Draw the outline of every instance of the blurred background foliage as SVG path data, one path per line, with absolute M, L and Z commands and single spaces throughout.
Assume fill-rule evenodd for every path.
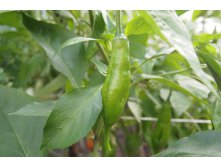
M 213 125 L 206 123 L 202 124 L 196 123 L 177 123 L 171 122 L 171 119 L 196 119 L 211 120 L 211 111 L 208 104 L 202 101 L 207 101 L 210 94 L 210 90 L 195 74 L 185 58 L 169 44 L 147 11 L 122 11 L 122 24 L 124 31 L 130 42 L 131 71 L 133 75 L 129 99 L 122 119 L 114 127 L 112 133 L 113 136 L 112 141 L 113 149 L 110 155 L 115 156 L 150 156 L 164 150 L 169 144 L 174 142 L 181 138 L 203 130 L 213 130 Z M 22 15 L 18 12 L 11 11 L 0 13 L 0 84 L 10 87 L 14 87 L 25 91 L 29 94 L 42 100 L 47 99 L 57 100 L 64 92 L 73 88 L 70 81 L 53 67 L 42 47 L 37 43 L 22 22 Z M 87 63 L 82 81 L 82 86 L 94 86 L 103 83 L 105 77 L 99 69 L 99 67 L 107 63 L 111 47 L 110 42 L 113 37 L 115 29 L 115 15 L 114 11 L 73 11 L 22 11 L 26 14 L 37 20 L 62 26 L 69 30 L 77 36 L 102 39 L 105 41 L 99 44 L 92 42 L 84 43 L 85 51 L 81 52 L 87 57 Z M 191 36 L 192 43 L 196 51 L 202 67 L 213 85 L 218 90 L 220 86 L 220 82 L 219 75 L 208 62 L 205 58 L 205 54 L 209 54 L 211 58 L 219 63 L 221 62 L 221 11 L 176 11 L 177 16 L 183 22 Z M 95 151 L 91 151 L 87 144 L 87 137 L 76 144 L 65 150 L 52 150 L 47 153 L 48 156 L 87 156 L 100 155 L 100 149 L 98 145 Z M 153 76 L 146 79 L 140 80 L 139 75 L 145 74 Z M 146 117 L 158 118 L 158 121 L 146 121 L 142 119 Z M 189 92 L 189 94 L 182 91 L 182 87 Z M 95 135 L 95 141 L 100 139 Z M 55 39 L 61 34 L 56 34 Z M 89 59 L 92 57 L 96 59 Z

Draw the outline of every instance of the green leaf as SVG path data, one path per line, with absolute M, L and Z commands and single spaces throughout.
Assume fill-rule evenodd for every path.
M 208 54 L 203 53 L 199 51 L 200 54 L 199 54 L 203 59 L 208 66 L 218 86 L 221 91 L 221 62 L 220 62 L 215 59 L 216 58 Z
M 47 101 L 49 102 L 41 102 L 43 103 L 35 102 L 31 103 L 25 106 L 13 113 L 8 114 L 10 117 L 15 116 L 23 116 L 36 117 L 34 118 L 41 117 L 46 117 L 46 118 L 50 115 L 50 111 L 51 112 L 53 108 L 55 103 L 51 101 Z M 43 128 L 42 129 L 43 131 Z
M 221 142 L 220 144 L 221 136 L 221 132 L 219 131 L 202 131 L 204 132 L 199 132 L 192 135 L 188 137 L 185 137 L 179 140 L 175 143 L 170 145 L 167 149 L 160 153 L 155 155 L 155 156 L 172 157 L 200 157 L 198 156 L 207 157 L 220 157 L 221 155 L 221 151 L 220 153 L 221 147 Z
M 45 23 L 45 22 L 38 21 L 34 19 L 23 14 L 23 23 L 25 26 L 30 32 L 32 36 L 37 42 L 37 43 L 43 47 L 47 54 L 47 55 L 55 69 L 62 73 L 69 78 L 73 86 L 77 87 L 81 86 L 81 83 L 83 79 L 86 69 L 87 61 L 85 53 L 84 45 L 81 43 L 82 39 L 80 40 L 75 40 L 76 44 L 68 47 L 65 47 L 59 54 L 55 54 L 58 48 L 60 48 L 63 44 L 63 48 L 66 44 L 64 42 L 76 36 L 74 33 L 58 25 Z
M 189 10 L 176 10 L 176 13 L 178 16 L 183 14 L 187 12 Z
M 93 28 L 92 37 L 95 38 L 99 38 L 101 37 L 103 32 L 104 32 L 106 27 L 105 28 L 105 24 L 102 12 L 100 11 L 94 11 L 94 21 Z
M 104 76 L 106 76 L 107 72 L 107 65 L 101 62 L 94 57 L 93 56 L 90 60 L 94 63 L 100 73 Z
M 54 102 L 45 102 L 43 103 L 33 102 L 21 108 L 15 112 L 8 115 L 8 117 L 15 132 L 19 139 L 22 144 L 23 149 L 25 150 L 26 154 L 25 156 L 42 156 L 42 152 L 40 149 L 42 143 L 43 135 L 43 129 L 45 125 L 49 115 L 52 110 L 54 106 Z
M 0 24 L 5 25 L 12 27 L 14 27 L 18 29 L 24 29 L 24 27 L 22 23 L 22 18 L 19 12 L 15 12 L 11 11 L 12 12 L 5 12 L 1 13 L 0 18 Z
M 221 38 L 221 34 L 219 33 L 207 34 L 209 33 L 204 33 L 202 34 L 198 34 L 194 36 L 193 37 L 194 43 L 197 43 L 195 42 L 200 43 L 198 42 L 205 44 L 205 43 L 210 43 L 211 41 L 218 40 Z M 206 44 L 208 45 L 210 44 Z
M 186 89 L 180 86 L 176 83 L 165 78 L 158 76 L 143 74 L 140 76 L 144 79 L 150 79 L 158 81 L 172 89 L 183 93 L 190 96 L 195 99 L 197 100 L 205 103 L 204 101 L 194 94 Z
M 200 63 L 193 46 L 192 44 L 190 35 L 188 31 L 183 23 L 179 18 L 174 11 L 151 11 L 150 13 L 153 17 L 160 28 L 160 29 L 163 34 L 167 39 L 172 46 L 185 58 L 194 72 L 202 81 L 216 96 L 216 97 L 220 99 L 220 98 L 216 90 L 212 85 L 210 82 L 210 80 L 206 74 L 202 69 Z
M 90 18 L 91 20 L 91 24 L 93 24 L 92 32 L 91 37 L 94 38 L 102 38 L 104 32 L 106 27 L 105 28 L 105 24 L 103 16 L 101 11 L 89 11 Z M 94 56 L 97 53 L 98 49 L 97 44 L 92 41 L 90 41 L 88 46 L 86 50 L 87 53 L 86 54 L 87 56 L 86 57 L 90 58 Z
M 62 50 L 63 49 L 69 46 L 79 43 L 89 41 L 94 41 L 99 40 L 94 38 L 79 37 L 75 37 L 70 39 L 69 39 L 62 44 L 60 48 L 59 48 L 57 52 L 61 52 Z
M 106 11 L 102 10 L 102 14 L 104 22 L 105 22 L 106 28 L 109 33 L 114 33 L 115 31 L 115 25 L 111 19 Z
M 44 135 L 42 147 L 53 148 L 64 148 L 69 146 L 73 144 L 81 139 L 87 135 L 96 121 L 98 116 L 101 111 L 102 107 L 101 86 L 96 87 L 75 89 L 63 95 L 58 101 L 49 117 L 45 127 L 44 128 Z
M 125 35 L 128 36 L 132 34 L 142 34 L 147 33 L 152 30 L 150 29 L 148 24 L 142 16 L 139 16 L 134 18 L 127 24 L 125 31 Z
M 33 141 L 30 143 L 24 142 L 21 137 L 18 133 L 13 125 L 16 123 L 20 123 L 18 119 L 18 122 L 12 122 L 7 115 L 16 111 L 26 105 L 34 101 L 32 97 L 27 95 L 21 91 L 17 90 L 16 89 L 3 86 L 0 85 L 0 149 L 0 156 L 29 156 L 32 151 L 31 149 L 27 150 L 26 146 L 33 144 L 31 143 L 37 141 Z M 25 129 L 20 129 L 28 133 L 29 133 L 27 124 Z M 20 122 L 21 125 L 23 123 L 21 122 Z
M 46 97 L 50 95 L 50 93 L 52 93 L 61 88 L 65 86 L 67 78 L 63 75 L 61 74 L 59 75 L 55 78 L 52 80 L 46 85 L 40 89 L 39 89 L 35 92 L 35 96 L 42 99 L 43 98 L 48 98 Z
M 192 19 L 193 21 L 197 19 L 197 18 L 201 16 L 205 16 L 207 13 L 207 11 L 205 10 L 195 10 L 192 15 Z
M 128 38 L 130 45 L 130 56 L 132 57 L 144 59 L 143 58 L 146 52 L 146 43 L 148 38 L 148 34 L 138 34 L 136 35 L 129 35 Z
M 217 100 L 215 104 L 215 107 L 212 112 L 212 121 L 214 126 L 216 130 L 221 130 L 221 105 L 220 101 Z
M 33 102 L 34 98 L 25 94 L 21 91 L 11 88 L 3 86 L 0 86 L 0 149 L 0 156 L 41 156 L 42 154 L 40 147 L 42 142 L 43 134 L 43 128 L 50 113 L 54 105 L 54 102 L 47 102 L 43 103 Z
M 155 34 L 159 35 L 162 39 L 166 39 L 165 38 L 161 32 L 160 28 L 159 27 L 156 23 L 155 21 L 148 12 L 142 11 L 140 9 L 139 13 L 144 19 L 149 26 L 148 30 L 147 30 L 148 32 L 151 31 L 151 34 Z
M 182 93 L 176 91 L 172 91 L 171 97 L 170 98 L 170 102 L 172 107 L 179 117 L 180 116 L 183 114 L 183 112 L 187 111 L 187 110 L 191 105 L 191 101 L 187 96 Z
M 127 104 L 131 112 L 139 124 L 140 123 L 141 123 L 142 108 L 140 106 L 137 102 L 129 101 L 128 100 Z
M 190 92 L 198 97 L 203 99 L 207 99 L 208 95 L 209 95 L 210 91 L 207 87 L 198 81 L 190 77 L 182 75 L 177 75 L 174 77 L 175 79 L 179 84 L 181 86 Z

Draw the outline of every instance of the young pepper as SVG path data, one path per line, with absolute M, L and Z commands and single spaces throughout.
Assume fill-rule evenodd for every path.
M 109 141 L 109 135 L 111 126 L 118 121 L 123 111 L 128 98 L 131 77 L 130 68 L 129 47 L 129 43 L 127 37 L 122 33 L 120 23 L 120 18 L 119 20 L 120 15 L 118 11 L 117 28 L 115 38 L 113 39 L 112 46 L 111 58 L 108 67 L 106 79 L 103 86 L 102 90 L 103 108 L 102 114 L 104 122 L 105 130 L 104 140 L 106 149 L 110 150 Z

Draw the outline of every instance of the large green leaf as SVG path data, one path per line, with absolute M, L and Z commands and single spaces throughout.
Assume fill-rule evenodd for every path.
M 202 69 L 199 60 L 192 44 L 190 35 L 188 31 L 183 23 L 179 18 L 174 11 L 166 11 L 160 10 L 158 11 L 151 11 L 150 13 L 155 20 L 164 36 L 166 37 L 169 42 L 187 61 L 194 72 L 210 90 L 219 98 L 217 91 L 215 89 L 210 82 L 210 80 L 206 74 Z
M 59 54 L 55 54 L 58 48 L 60 48 L 65 41 L 76 36 L 74 33 L 58 25 L 45 23 L 45 22 L 38 21 L 34 19 L 23 14 L 23 23 L 25 26 L 30 32 L 33 38 L 43 47 L 47 54 L 55 69 L 62 73 L 69 78 L 73 86 L 78 87 L 80 86 L 86 70 L 87 61 L 86 59 L 84 46 L 82 43 L 78 43 L 64 48 Z
M 21 91 L 15 90 L 17 89 L 9 88 L 4 86 L 0 86 L 0 149 L 0 156 L 28 156 L 28 154 L 30 150 L 26 150 L 23 146 L 28 144 L 23 142 L 20 138 L 13 126 L 11 121 L 8 116 L 8 114 L 13 113 L 27 104 L 31 103 L 34 99 Z M 27 143 L 29 144 L 31 144 L 32 143 Z
M 42 154 L 41 150 L 40 149 L 42 143 L 43 135 L 43 129 L 45 125 L 49 115 L 52 110 L 54 106 L 54 102 L 46 102 L 42 103 L 34 102 L 25 106 L 17 111 L 13 113 L 9 114 L 8 118 L 11 123 L 11 125 L 16 133 L 16 135 L 19 139 L 22 144 L 23 149 L 25 150 L 26 154 L 25 156 L 41 156 Z
M 101 86 L 96 87 L 75 89 L 65 94 L 59 99 L 50 115 L 48 120 L 44 129 L 43 147 L 52 148 L 64 148 L 69 146 L 73 144 L 87 135 L 96 121 L 98 116 L 101 111 L 102 107 Z
M 42 144 L 43 129 L 50 111 L 52 110 L 53 104 L 52 102 L 46 103 L 41 103 L 33 102 L 34 98 L 25 94 L 21 91 L 11 88 L 3 86 L 0 86 L 0 149 L 0 156 L 41 156 L 42 152 L 40 150 L 41 142 Z
M 204 131 L 192 135 L 188 137 L 185 137 L 179 140 L 175 143 L 171 145 L 164 151 L 154 156 L 176 157 L 196 157 L 201 156 L 210 157 L 221 156 L 221 141 L 220 143 L 221 137 L 221 132 L 219 131 Z

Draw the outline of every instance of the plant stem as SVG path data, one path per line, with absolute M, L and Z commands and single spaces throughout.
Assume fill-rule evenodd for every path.
M 122 11 L 118 10 L 116 12 L 116 35 L 118 35 L 122 34 L 121 22 L 120 13 Z
M 111 151 L 109 140 L 110 130 L 110 128 L 104 127 L 103 131 L 104 129 L 103 133 L 104 131 L 103 135 L 104 133 L 103 142 L 103 154 L 106 158 L 108 155 L 109 151 Z

